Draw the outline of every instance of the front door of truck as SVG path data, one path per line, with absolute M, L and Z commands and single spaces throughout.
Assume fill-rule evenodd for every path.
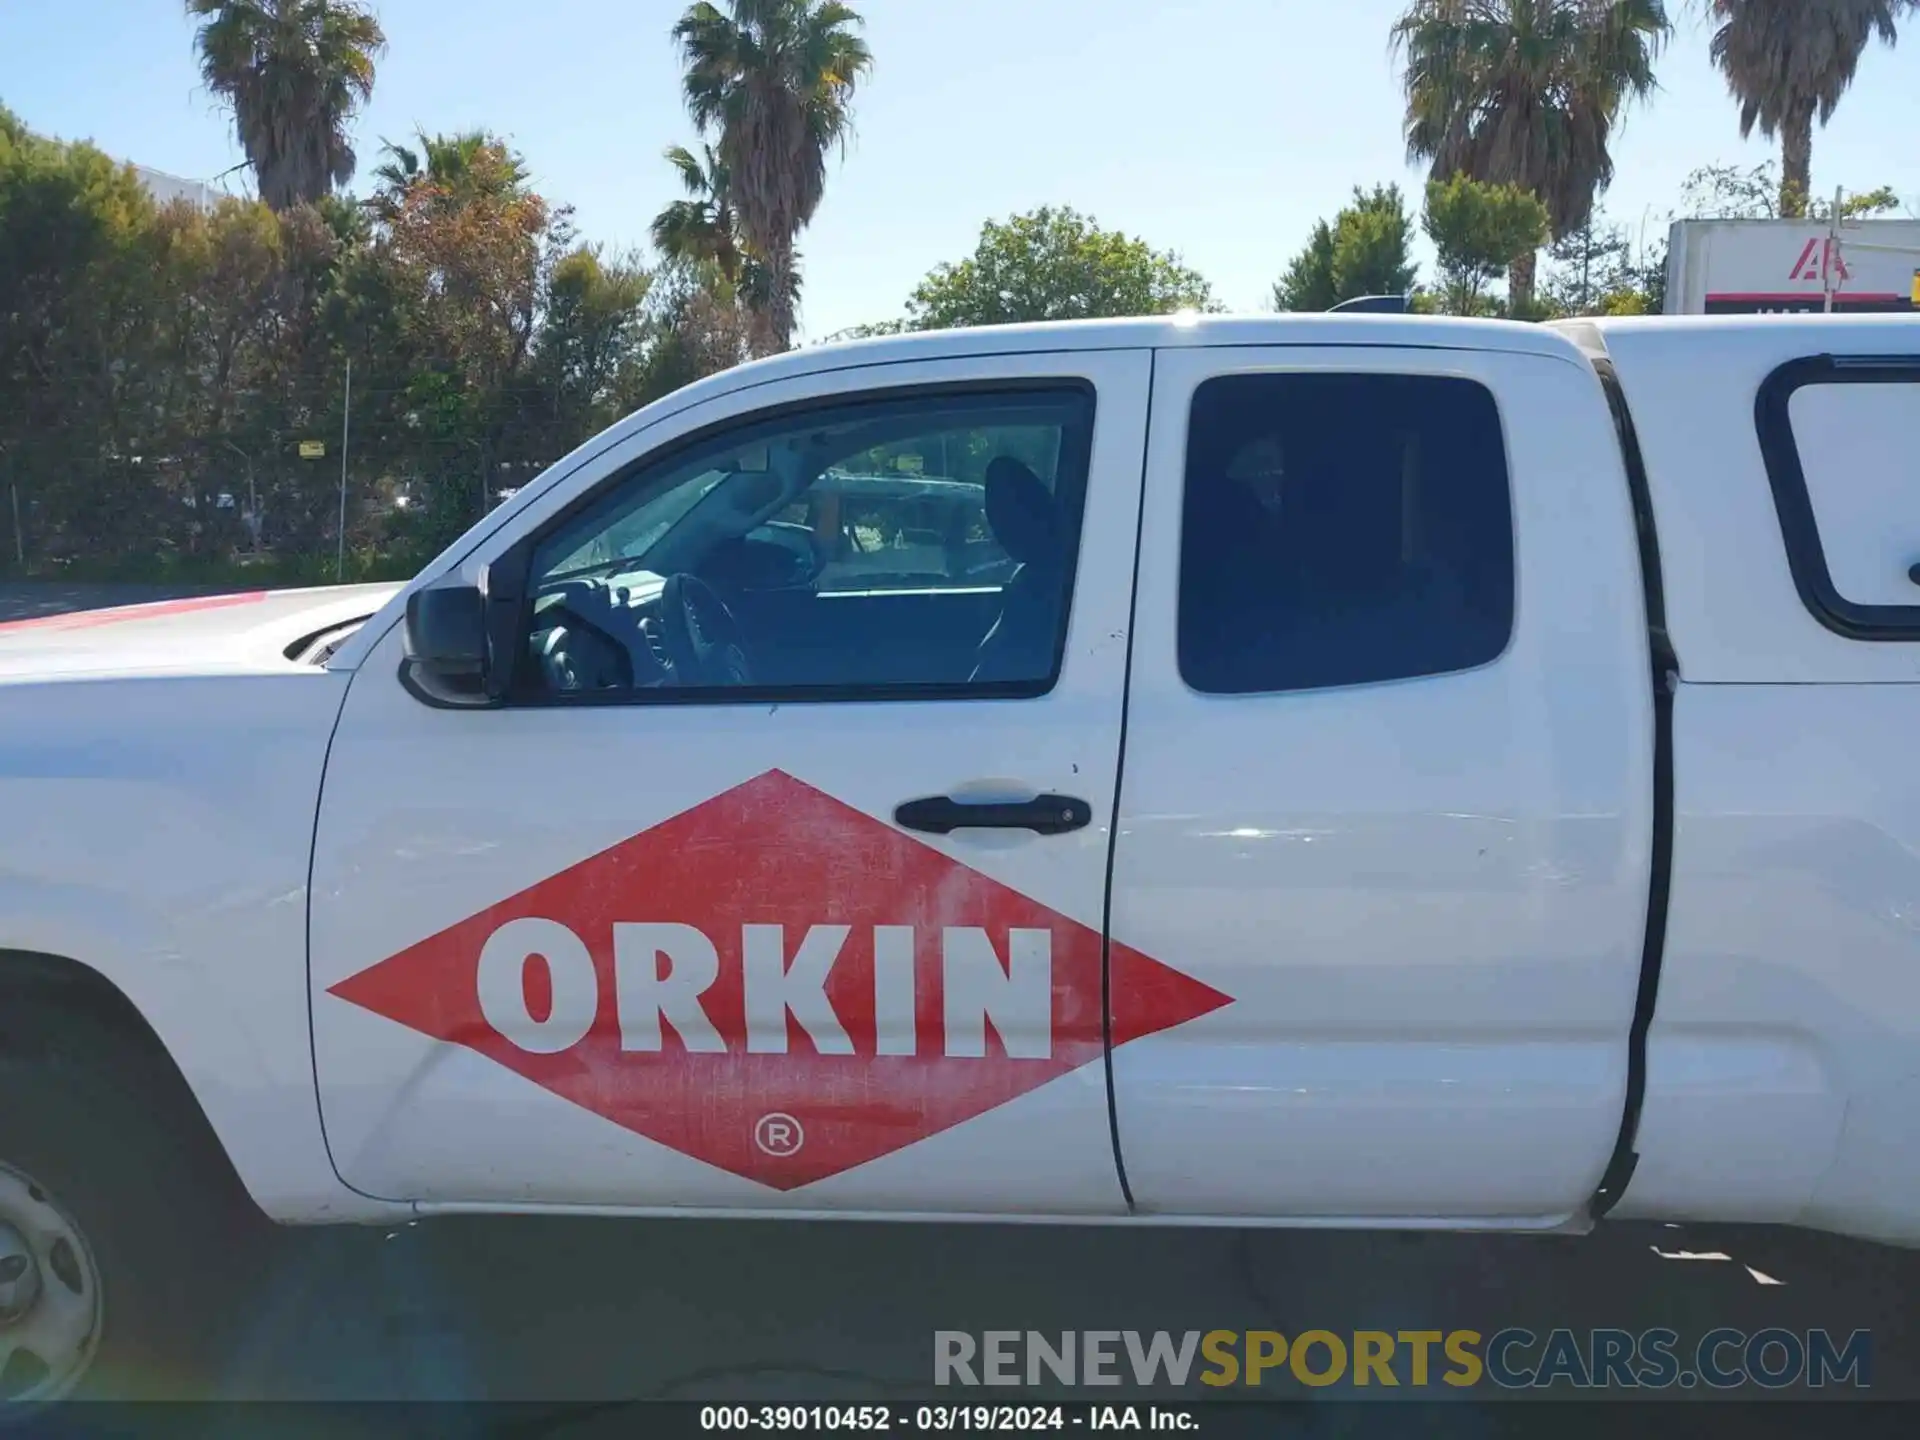
M 781 380 L 692 406 L 613 446 L 475 551 L 481 561 L 532 535 L 532 603 L 519 644 L 525 685 L 503 709 L 436 709 L 402 684 L 403 627 L 384 636 L 357 669 L 332 748 L 318 827 L 312 894 L 312 1001 L 322 1116 L 339 1173 L 367 1194 L 432 1202 L 824 1210 L 1116 1212 L 1124 1205 L 1113 1165 L 1103 1059 L 1102 927 L 1150 365 L 1143 351 L 915 362 Z

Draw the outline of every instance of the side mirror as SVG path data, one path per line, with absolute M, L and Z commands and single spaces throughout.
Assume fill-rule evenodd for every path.
M 404 624 L 405 659 L 401 669 L 402 682 L 415 697 L 433 706 L 471 708 L 504 703 L 514 688 L 517 656 L 524 642 L 525 590 L 532 545 L 522 540 L 482 570 L 477 585 L 448 582 L 415 591 L 409 596 Z
M 424 588 L 409 596 L 405 620 L 405 647 L 409 677 L 439 703 L 472 703 L 485 700 L 489 653 L 487 597 L 479 587 L 461 583 Z
M 487 655 L 486 598 L 479 588 L 465 584 L 426 588 L 410 595 L 406 617 L 406 645 L 409 658 L 437 677 L 452 680 L 478 679 L 484 674 Z

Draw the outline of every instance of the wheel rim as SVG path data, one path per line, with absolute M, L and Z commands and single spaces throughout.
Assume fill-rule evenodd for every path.
M 102 1298 L 97 1263 L 82 1231 L 52 1193 L 20 1171 L 0 1163 L 0 1406 L 41 1403 L 62 1398 L 77 1385 L 93 1359 L 101 1331 Z

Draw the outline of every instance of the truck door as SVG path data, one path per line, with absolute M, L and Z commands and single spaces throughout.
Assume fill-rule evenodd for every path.
M 477 544 L 474 563 L 530 540 L 530 615 L 517 639 L 523 683 L 502 709 L 436 709 L 403 684 L 403 626 L 378 641 L 353 680 L 329 760 L 313 872 L 312 1005 L 322 1112 L 333 1159 L 350 1185 L 375 1196 L 458 1203 L 1107 1213 L 1120 1210 L 1104 1071 L 1102 927 L 1151 359 L 1139 351 L 914 362 L 779 380 L 691 406 L 618 443 Z
M 1116 974 L 1114 1082 L 1122 1170 L 1140 1211 L 1340 1219 L 1446 1217 L 1544 1225 L 1578 1210 L 1604 1171 L 1621 1119 L 1649 885 L 1654 728 L 1644 612 L 1628 487 L 1599 386 L 1575 355 L 1526 354 L 1387 348 L 1163 351 L 1156 376 L 1112 910 L 1113 941 L 1177 966 L 1233 1001 L 1188 1025 L 1129 1042 Z

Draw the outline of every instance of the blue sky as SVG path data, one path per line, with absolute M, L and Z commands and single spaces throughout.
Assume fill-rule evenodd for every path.
M 1316 218 L 1334 211 L 1356 183 L 1420 180 L 1404 163 L 1397 75 L 1387 33 L 1401 0 L 859 0 L 878 65 L 858 104 L 858 133 L 844 160 L 833 165 L 824 210 L 801 242 L 807 270 L 803 330 L 813 336 L 898 314 L 916 281 L 935 263 L 967 254 L 983 221 L 1046 203 L 1066 203 L 1184 256 L 1234 309 L 1256 309 Z M 507 135 L 526 155 L 543 194 L 574 206 L 583 235 L 621 247 L 643 243 L 650 217 L 674 192 L 660 149 L 694 139 L 679 100 L 677 57 L 668 34 L 681 0 L 379 0 L 389 44 L 373 103 L 356 126 L 364 172 L 382 138 L 484 125 Z M 241 162 L 228 117 L 199 84 L 189 21 L 179 0 L 0 0 L 0 99 L 41 132 L 93 140 L 114 155 L 186 177 L 209 178 Z M 1616 147 L 1619 176 L 1606 206 L 1618 219 L 1659 230 L 1690 170 L 1707 162 L 1764 160 L 1765 146 L 1740 142 L 1735 109 L 1707 60 L 1705 30 L 1687 19 L 1660 67 L 1662 94 L 1630 117 Z M 1873 52 L 1834 124 L 1816 139 L 1816 188 L 1892 186 L 1920 203 L 1920 33 L 1901 50 Z

